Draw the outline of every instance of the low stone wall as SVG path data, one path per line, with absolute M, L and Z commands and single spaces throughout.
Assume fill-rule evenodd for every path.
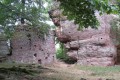
M 7 56 L 5 55 L 9 54 L 9 48 L 7 42 L 7 37 L 6 39 L 5 35 L 0 34 L 0 55 Z
M 9 48 L 7 42 L 7 38 L 4 36 L 6 35 L 0 34 L 0 62 L 5 61 L 7 58 L 8 53 L 9 55 Z

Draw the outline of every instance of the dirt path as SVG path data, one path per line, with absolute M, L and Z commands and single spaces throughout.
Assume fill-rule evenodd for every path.
M 110 68 L 112 67 L 109 68 L 105 67 L 88 67 L 84 66 L 80 67 L 80 70 L 75 64 L 73 65 L 69 65 L 62 62 L 58 62 L 53 65 L 49 67 L 48 68 L 54 71 L 55 71 L 55 73 L 53 72 L 52 74 L 52 72 L 48 74 L 47 73 L 44 75 L 49 76 L 51 76 L 61 80 L 120 80 L 120 74 L 119 70 L 118 72 L 116 68 L 114 71 L 114 67 Z M 111 71 L 109 70 L 113 70 L 113 72 Z M 118 68 L 120 68 L 119 66 Z
M 13 64 L 15 65 L 11 64 L 12 65 L 8 64 L 4 64 L 6 65 L 2 64 L 0 66 L 0 80 L 120 80 L 120 66 L 106 67 L 98 67 L 94 66 L 96 67 L 90 66 L 92 67 L 88 66 L 80 66 L 73 64 L 75 65 L 69 65 L 62 62 L 58 62 L 51 65 L 50 65 L 46 67 L 47 66 L 33 65 L 23 65 Z M 6 70 L 6 74 L 5 72 Z M 4 67 L 6 68 L 3 68 Z M 4 72 L 1 72 L 2 71 Z

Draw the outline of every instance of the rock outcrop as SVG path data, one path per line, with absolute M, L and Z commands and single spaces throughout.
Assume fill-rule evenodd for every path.
M 55 50 L 54 35 L 53 31 L 49 31 L 49 34 L 48 35 L 44 37 L 44 41 L 39 35 L 39 33 L 38 35 L 36 29 L 33 29 L 27 25 L 24 25 L 22 24 L 17 27 L 15 32 L 13 36 L 11 41 L 12 51 L 12 56 L 9 58 L 12 60 L 19 63 L 35 63 L 42 64 L 44 65 L 53 63 L 55 59 Z
M 96 65 L 107 66 L 114 65 L 115 63 L 117 54 L 115 45 L 114 45 L 112 40 L 110 36 L 110 25 L 109 23 L 112 18 L 111 19 L 111 15 L 107 15 L 99 16 L 99 14 L 96 14 L 98 19 L 100 20 L 100 27 L 97 29 L 93 29 L 90 27 L 86 28 L 81 31 L 78 31 L 78 25 L 73 22 L 75 21 L 71 21 L 67 20 L 67 17 L 62 15 L 62 11 L 59 8 L 60 3 L 59 2 L 55 2 L 54 8 L 50 11 L 49 10 L 49 14 L 52 20 L 57 27 L 56 31 L 56 35 L 60 42 L 61 41 L 68 50 L 68 52 L 67 53 L 69 57 L 76 58 L 78 64 L 87 65 Z

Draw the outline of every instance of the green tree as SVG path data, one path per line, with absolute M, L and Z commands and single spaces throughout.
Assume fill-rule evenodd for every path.
M 8 38 L 10 38 L 12 33 L 14 32 L 15 24 L 16 23 L 20 21 L 22 22 L 20 23 L 24 24 L 24 21 L 30 22 L 29 23 L 28 25 L 35 27 L 33 28 L 38 28 L 38 30 L 42 35 L 47 33 L 49 28 L 49 25 L 45 23 L 47 22 L 44 21 L 49 20 L 49 18 L 47 14 L 47 10 L 49 9 L 48 7 L 46 8 L 45 9 L 44 4 L 47 2 L 51 2 L 51 0 L 0 0 L 0 25 L 1 25 L 0 27 L 5 30 L 3 31 L 7 34 Z
M 67 15 L 70 20 L 75 20 L 75 23 L 79 24 L 81 28 L 82 27 L 89 27 L 87 26 L 95 27 L 99 24 L 98 20 L 97 20 L 95 15 L 95 11 L 99 11 L 101 13 L 99 14 L 108 13 L 106 14 L 114 13 L 114 14 L 118 13 L 118 9 L 117 5 L 110 4 L 112 3 L 108 0 L 56 0 L 61 2 L 61 9 L 65 10 L 64 11 L 64 15 Z

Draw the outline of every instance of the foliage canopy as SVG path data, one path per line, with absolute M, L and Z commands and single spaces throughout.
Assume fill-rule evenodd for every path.
M 49 15 L 48 17 L 47 12 L 49 8 L 44 7 L 44 5 L 47 1 L 48 4 L 51 0 L 1 0 L 0 3 L 0 27 L 2 28 L 9 38 L 10 38 L 11 34 L 14 30 L 15 24 L 16 23 L 20 22 L 22 18 L 29 23 L 30 26 L 37 27 L 41 33 L 42 34 L 44 34 L 48 32 L 49 26 L 49 25 L 44 21 L 49 20 Z M 49 7 L 49 4 L 48 5 Z
M 96 27 L 97 24 L 98 26 L 98 20 L 97 20 L 95 15 L 95 11 L 99 11 L 101 15 L 102 14 L 105 13 L 109 14 L 112 13 L 116 13 L 114 14 L 118 13 L 117 6 L 112 4 L 111 3 L 109 0 L 57 0 L 61 2 L 61 8 L 64 9 L 64 14 L 67 15 L 70 20 L 75 20 L 75 23 L 79 24 L 81 27 L 86 27 L 90 26 L 92 27 Z
M 28 21 L 30 25 L 38 28 L 40 33 L 42 34 L 46 34 L 48 32 L 49 26 L 45 21 L 50 19 L 49 18 L 47 12 L 50 7 L 49 4 L 50 2 L 51 4 L 52 0 L 0 0 L 0 28 L 3 28 L 5 33 L 7 34 L 7 35 L 9 39 L 11 35 L 14 30 L 15 24 L 17 22 L 21 21 L 21 18 L 24 18 L 24 20 Z M 64 9 L 64 14 L 68 16 L 69 19 L 74 20 L 76 21 L 74 22 L 78 24 L 82 27 L 89 27 L 87 26 L 95 27 L 98 23 L 98 22 L 95 16 L 95 12 L 96 10 L 100 12 L 101 14 L 105 12 L 106 13 L 118 13 L 118 9 L 119 9 L 117 6 L 119 6 L 119 4 L 117 5 L 111 5 L 110 1 L 108 0 L 56 0 L 61 2 L 61 8 Z M 47 1 L 48 5 L 47 9 L 46 7 L 45 9 L 44 5 Z M 24 1 L 25 3 L 22 2 Z M 119 0 L 118 1 L 119 3 Z

